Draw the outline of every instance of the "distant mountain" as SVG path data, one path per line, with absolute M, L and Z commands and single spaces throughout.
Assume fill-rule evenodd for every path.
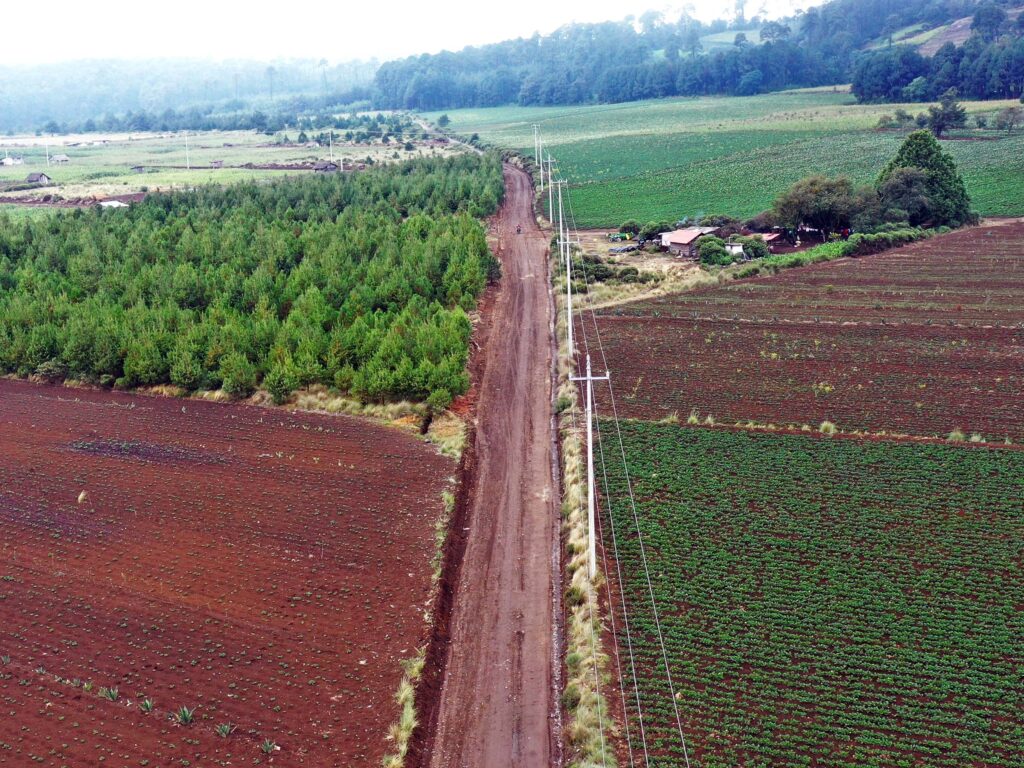
M 91 120 L 98 123 L 107 115 L 120 117 L 128 113 L 152 115 L 202 105 L 208 111 L 212 104 L 228 111 L 257 108 L 273 112 L 289 97 L 301 94 L 324 97 L 371 84 L 378 62 L 358 62 L 330 65 L 321 60 L 254 61 L 156 60 L 128 61 L 112 59 L 68 62 L 27 67 L 0 65 L 0 131 L 7 132 L 41 129 L 45 126 L 79 125 Z

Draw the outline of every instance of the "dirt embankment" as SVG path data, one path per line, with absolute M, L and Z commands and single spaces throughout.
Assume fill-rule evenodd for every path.
M 441 768 L 511 766 L 535 768 L 559 763 L 560 734 L 557 621 L 560 611 L 558 500 L 551 469 L 553 454 L 551 423 L 552 318 L 546 261 L 547 238 L 535 224 L 529 176 L 506 165 L 506 202 L 494 222 L 503 272 L 502 284 L 487 309 L 484 342 L 475 360 L 474 380 L 478 382 L 475 427 L 463 460 L 461 486 L 448 543 L 437 623 L 419 696 L 421 724 L 411 749 L 411 764 Z

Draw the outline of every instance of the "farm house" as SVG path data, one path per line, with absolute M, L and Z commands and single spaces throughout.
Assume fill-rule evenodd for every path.
M 697 244 L 700 238 L 707 235 L 712 235 L 720 230 L 716 227 L 694 227 L 661 234 L 661 245 L 674 255 L 696 258 L 697 254 Z
M 319 173 L 331 173 L 339 171 L 339 165 L 332 161 L 319 161 L 313 165 L 313 171 Z
M 65 154 L 56 154 L 51 157 L 51 162 L 55 164 L 66 164 L 70 162 L 70 157 Z
M 45 173 L 35 172 L 36 173 L 31 173 L 27 176 L 26 181 L 28 183 L 45 185 L 51 183 L 52 179 Z

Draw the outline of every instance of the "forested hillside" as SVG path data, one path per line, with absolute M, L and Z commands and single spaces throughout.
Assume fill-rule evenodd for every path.
M 853 72 L 853 91 L 860 101 L 922 101 L 937 98 L 951 88 L 955 88 L 961 97 L 980 99 L 1018 98 L 1024 93 L 1024 16 L 1017 8 L 1011 13 L 993 3 L 985 3 L 976 10 L 971 21 L 972 34 L 961 47 L 946 41 L 932 57 L 924 56 L 909 46 L 898 46 L 864 55 L 858 59 Z
M 143 113 L 151 123 L 170 109 L 171 122 L 175 113 L 229 115 L 259 111 L 271 116 L 279 112 L 312 111 L 353 98 L 352 93 L 366 96 L 374 74 L 378 62 L 352 62 L 330 65 L 325 61 L 236 61 L 164 60 L 128 61 L 99 59 L 32 66 L 0 65 L 0 132 L 52 129 L 57 126 L 79 128 L 88 121 L 95 123 L 112 122 Z M 127 130 L 146 130 L 157 125 L 128 125 Z M 200 129 L 199 125 L 190 122 L 189 129 Z
M 626 101 L 651 98 L 722 94 L 747 95 L 789 88 L 849 82 L 864 60 L 876 61 L 895 55 L 887 51 L 865 51 L 873 43 L 913 24 L 925 30 L 973 15 L 981 8 L 1002 7 L 973 0 L 834 0 L 789 20 L 764 22 L 742 18 L 705 25 L 687 16 L 669 21 L 656 14 L 645 14 L 637 26 L 628 21 L 569 25 L 550 35 L 515 40 L 451 53 L 418 56 L 383 64 L 376 74 L 376 98 L 381 107 L 430 110 L 507 105 L 551 105 Z M 1005 22 L 995 27 L 985 21 L 963 55 L 966 59 L 1001 57 L 1004 46 L 1019 49 L 1020 28 L 1004 10 Z M 953 77 L 944 67 L 949 51 L 939 66 L 944 84 L 958 85 L 962 76 L 972 81 L 966 92 L 981 97 L 1019 93 L 1019 78 L 1011 71 L 1000 86 L 974 85 L 981 74 L 958 70 Z M 702 37 L 710 33 L 735 32 L 733 45 L 704 52 Z M 928 69 L 915 59 L 899 89 Z M 937 85 L 912 92 L 916 100 L 926 100 L 942 90 Z M 907 98 L 871 91 L 865 98 Z M 986 63 L 983 71 L 990 73 L 993 67 Z
M 332 385 L 369 401 L 412 397 L 442 408 L 468 385 L 465 370 L 470 324 L 466 314 L 497 269 L 477 217 L 493 213 L 503 195 L 502 169 L 498 159 L 463 156 L 446 160 L 426 159 L 355 174 L 304 178 L 152 196 L 126 210 L 90 210 L 16 222 L 0 214 L 0 372 L 60 379 L 67 377 L 123 387 L 171 383 L 188 390 L 222 387 L 236 397 L 249 394 L 261 382 L 279 400 L 296 387 L 314 383 Z

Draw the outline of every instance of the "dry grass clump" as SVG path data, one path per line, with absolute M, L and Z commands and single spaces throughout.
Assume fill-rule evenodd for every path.
M 824 435 L 834 435 L 837 433 L 838 429 L 836 425 L 830 421 L 826 420 L 819 425 L 819 432 Z
M 465 422 L 456 415 L 447 411 L 434 417 L 426 434 L 427 439 L 438 448 L 441 454 L 457 460 L 461 457 L 466 442 L 467 430 Z

